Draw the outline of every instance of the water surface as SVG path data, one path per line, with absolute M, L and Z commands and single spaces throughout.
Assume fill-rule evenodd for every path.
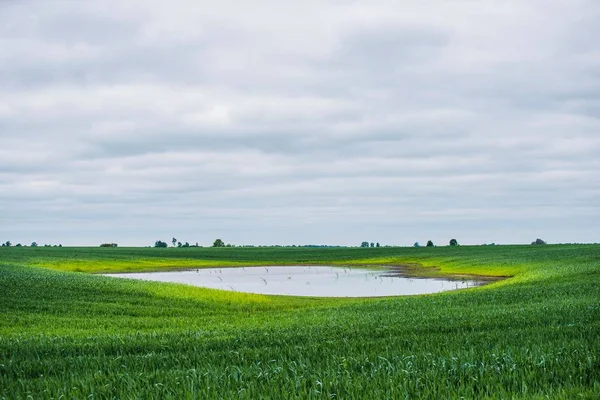
M 430 279 L 396 276 L 388 270 L 373 270 L 358 268 L 319 266 L 266 266 L 268 267 L 220 268 L 200 269 L 164 272 L 140 273 L 105 274 L 105 276 L 187 284 L 201 287 L 258 294 L 329 297 L 370 297 L 427 294 L 472 287 L 483 283 L 472 280 L 458 280 Z

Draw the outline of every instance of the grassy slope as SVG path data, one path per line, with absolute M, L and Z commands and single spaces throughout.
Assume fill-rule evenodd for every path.
M 592 399 L 600 392 L 600 246 L 504 246 L 419 249 L 154 249 L 0 248 L 0 397 L 83 397 L 92 393 L 99 397 L 213 398 L 232 397 L 398 398 L 409 397 L 571 397 L 579 394 Z M 184 286 L 124 280 L 64 271 L 96 272 L 176 268 L 181 266 L 320 263 L 373 264 L 401 264 L 411 262 L 440 267 L 443 273 L 514 275 L 511 279 L 480 288 L 426 296 L 363 300 L 291 298 L 237 294 Z

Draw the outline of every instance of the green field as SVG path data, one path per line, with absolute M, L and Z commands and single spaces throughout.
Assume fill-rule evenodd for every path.
M 541 246 L 509 246 L 413 248 L 166 248 L 0 248 L 0 398 L 226 398 L 320 398 L 324 399 L 445 398 L 600 398 L 600 245 L 549 245 Z M 319 264 L 370 265 L 400 265 L 419 263 L 425 267 L 413 267 L 414 273 L 511 276 L 511 278 L 473 289 L 432 295 L 368 299 L 333 299 L 278 297 L 232 293 L 180 285 L 109 278 L 89 273 L 212 266 Z

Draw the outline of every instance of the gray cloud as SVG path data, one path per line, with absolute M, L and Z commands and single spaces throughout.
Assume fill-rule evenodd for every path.
M 600 143 L 600 50 L 594 38 L 600 36 L 600 6 L 593 1 L 469 2 L 465 1 L 405 2 L 378 1 L 369 3 L 308 1 L 293 5 L 260 0 L 251 4 L 144 1 L 91 3 L 59 1 L 0 2 L 0 234 L 12 241 L 95 245 L 102 240 L 143 246 L 172 236 L 208 245 L 217 235 L 230 243 L 310 243 L 355 244 L 368 240 L 405 245 L 429 239 L 442 243 L 455 236 L 461 243 L 528 242 L 540 236 L 550 241 L 597 241 L 599 209 Z

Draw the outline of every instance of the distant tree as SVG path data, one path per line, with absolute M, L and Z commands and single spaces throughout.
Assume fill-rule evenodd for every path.
M 532 245 L 544 245 L 547 243 L 543 240 L 538 238 L 539 239 L 536 239 L 533 243 L 532 241 Z
M 182 247 L 182 243 L 181 242 L 177 242 L 177 247 L 181 248 Z
M 165 242 L 159 240 L 155 242 L 154 247 L 157 248 L 164 248 L 168 247 L 168 244 Z
M 213 244 L 213 247 L 225 247 L 225 243 L 220 239 L 216 239 Z
M 177 242 L 177 240 L 174 236 L 172 239 L 172 243 L 173 247 L 175 247 Z
M 118 247 L 117 243 L 103 243 L 99 246 L 102 247 Z
M 413 247 L 417 248 L 421 247 L 419 243 L 420 242 L 415 242 L 413 245 Z
M 371 248 L 374 248 L 375 246 L 373 242 L 371 242 L 370 245 Z
M 458 246 L 458 243 L 456 239 L 451 239 L 449 243 L 450 246 Z
M 17 247 L 22 247 L 22 244 L 21 243 L 17 243 L 16 246 Z
M 182 246 L 183 247 L 187 247 L 185 248 L 189 247 L 190 247 L 190 246 L 189 242 L 185 242 Z
M 36 243 L 35 241 L 31 243 L 31 247 L 38 247 L 37 241 Z
M 6 241 L 4 245 L 7 247 L 13 246 L 12 245 L 12 243 L 10 241 Z
M 377 242 L 375 247 L 379 248 L 380 247 L 380 243 L 378 242 Z
M 434 243 L 430 240 L 429 239 L 426 246 L 429 247 L 434 247 Z
M 362 242 L 360 247 L 364 248 L 369 247 L 369 243 L 366 241 L 364 241 Z

